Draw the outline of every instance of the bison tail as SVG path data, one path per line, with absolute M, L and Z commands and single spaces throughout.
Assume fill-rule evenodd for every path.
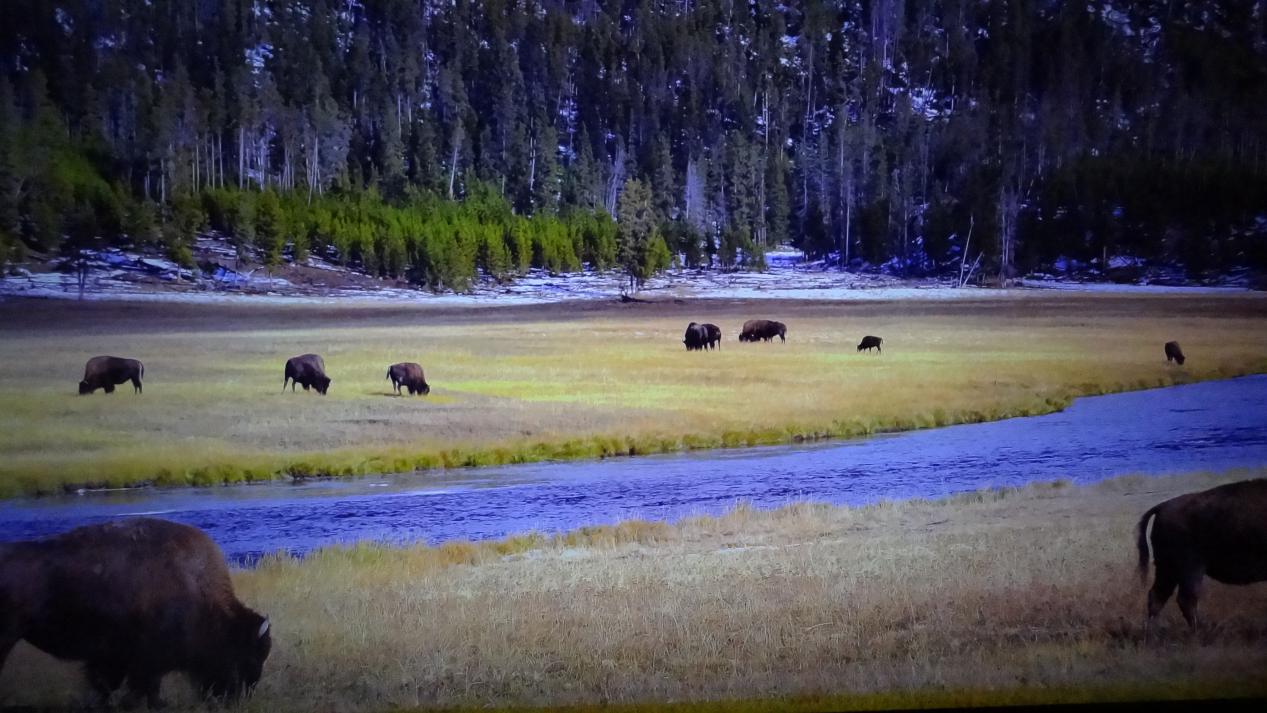
M 1143 514 L 1137 525 L 1136 532 L 1136 542 L 1138 553 L 1138 569 L 1141 580 L 1147 582 L 1150 559 L 1149 542 L 1147 534 L 1148 521 L 1156 514 L 1160 506 L 1155 506 Z

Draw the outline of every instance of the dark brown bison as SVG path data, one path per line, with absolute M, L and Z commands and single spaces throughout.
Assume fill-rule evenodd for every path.
M 105 393 L 113 393 L 116 385 L 131 381 L 134 387 L 134 393 L 142 393 L 142 384 L 141 379 L 144 373 L 144 366 L 139 360 L 109 356 L 97 356 L 88 360 L 85 367 L 84 377 L 79 384 L 79 395 L 90 394 L 99 388 L 104 389 Z
M 1205 575 L 1225 584 L 1245 584 L 1267 581 L 1267 479 L 1256 479 L 1223 485 L 1205 491 L 1177 496 L 1146 511 L 1138 523 L 1136 536 L 1141 577 L 1147 579 L 1149 556 L 1148 521 L 1155 516 L 1150 537 L 1156 575 L 1148 597 L 1146 622 L 1150 625 L 1177 587 L 1179 607 L 1189 626 L 1195 629 L 1198 623 L 1197 605 Z
M 285 375 L 283 385 L 283 393 L 289 381 L 290 388 L 294 391 L 295 384 L 300 384 L 307 392 L 310 387 L 315 388 L 317 392 L 323 395 L 327 393 L 331 380 L 325 373 L 323 359 L 317 354 L 306 354 L 288 359 L 285 366 Z
M 83 662 L 87 680 L 103 702 L 126 681 L 131 695 L 145 699 L 153 707 L 160 704 L 159 691 L 162 677 L 172 671 L 186 672 L 204 695 L 232 699 L 251 692 L 258 680 L 272 644 L 268 619 L 245 606 L 236 598 L 222 553 L 215 543 L 197 528 L 158 519 L 141 518 L 81 527 L 52 538 L 0 545 L 0 670 L 13 646 L 21 639 L 58 658 Z
M 869 335 L 864 337 L 857 347 L 857 351 L 869 351 L 873 348 L 882 353 L 881 345 L 883 340 L 879 337 Z
M 1185 357 L 1177 341 L 1169 341 L 1164 346 L 1165 354 L 1168 362 L 1177 362 L 1181 367 L 1185 361 Z
M 685 330 L 683 342 L 687 351 L 703 350 L 708 342 L 708 331 L 705 325 L 690 322 Z
M 776 335 L 785 343 L 786 324 L 777 321 L 765 320 L 749 320 L 744 323 L 738 340 L 742 342 L 771 341 Z
M 428 395 L 431 389 L 425 379 L 422 367 L 416 363 L 398 363 L 390 366 L 387 372 L 387 378 L 391 380 L 396 394 L 400 395 L 402 386 L 406 387 L 411 395 L 419 394 Z
M 722 340 L 720 328 L 716 325 L 709 323 L 702 324 L 707 333 L 706 348 L 719 348 Z

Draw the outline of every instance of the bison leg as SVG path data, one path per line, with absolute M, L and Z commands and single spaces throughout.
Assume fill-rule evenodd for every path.
M 112 384 L 107 383 L 103 387 L 105 393 L 110 394 L 114 393 L 116 387 Z
M 165 705 L 160 696 L 160 687 L 162 675 L 147 671 L 134 671 L 128 673 L 127 677 L 128 685 L 128 696 L 125 704 L 135 705 L 139 700 L 144 700 L 148 707 L 152 709 L 161 708 Z
M 1195 631 L 1199 625 L 1198 608 L 1198 601 L 1203 588 L 1204 574 L 1199 571 L 1186 576 L 1179 582 L 1178 604 L 1183 615 L 1191 630 Z
M 1159 568 L 1156 573 L 1155 581 L 1148 594 L 1147 615 L 1145 626 L 1146 635 L 1159 613 L 1173 593 L 1178 583 L 1175 577 L 1170 573 Z
M 142 393 L 142 384 L 139 377 L 133 376 L 131 380 L 134 386 L 134 394 Z
M 85 673 L 89 684 L 98 698 L 100 705 L 106 705 L 112 693 L 122 685 L 126 672 L 124 668 L 116 664 L 104 663 L 87 663 L 85 667 Z
M 7 631 L 0 630 L 0 672 L 2 672 L 6 661 L 9 654 L 20 638 L 17 634 L 9 632 L 15 629 Z

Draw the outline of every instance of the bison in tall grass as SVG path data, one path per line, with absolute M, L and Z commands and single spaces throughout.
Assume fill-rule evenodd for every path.
M 857 352 L 865 351 L 869 351 L 873 348 L 877 350 L 877 352 L 882 353 L 882 338 L 868 335 L 863 337 L 863 338 L 857 347 Z
M 1147 579 L 1149 559 L 1148 521 L 1153 518 L 1151 534 L 1152 556 L 1155 563 L 1154 583 L 1148 594 L 1146 627 L 1151 624 L 1177 587 L 1178 605 L 1190 628 L 1198 626 L 1198 604 L 1205 576 L 1227 584 L 1240 585 L 1267 581 L 1267 479 L 1255 479 L 1225 485 L 1172 498 L 1149 509 L 1138 522 L 1136 536 L 1141 578 Z
M 690 322 L 687 327 L 684 334 L 683 343 L 687 351 L 703 350 L 708 342 L 708 332 L 706 325 Z
M 142 393 L 143 364 L 139 360 L 109 356 L 97 356 L 88 360 L 85 367 L 84 377 L 79 384 L 79 394 L 84 395 L 93 393 L 98 388 L 104 389 L 105 393 L 114 393 L 115 386 L 131 381 L 136 395 Z
M 786 325 L 781 322 L 761 319 L 759 320 L 749 320 L 744 323 L 738 340 L 742 342 L 771 341 L 776 336 L 785 343 Z
M 299 384 L 307 392 L 310 388 L 315 388 L 317 392 L 323 395 L 327 393 L 331 380 L 325 373 L 324 362 L 321 356 L 314 354 L 306 354 L 288 359 L 285 365 L 285 373 L 282 392 L 286 389 L 288 382 L 293 393 L 295 384 Z
M 1164 344 L 1164 351 L 1168 362 L 1177 362 L 1178 365 L 1182 366 L 1186 359 L 1180 346 L 1177 341 L 1171 341 Z
M 401 395 L 401 386 L 406 387 L 410 395 L 420 394 L 425 395 L 430 394 L 430 386 L 426 381 L 422 367 L 416 363 L 399 363 L 391 365 L 388 369 L 386 378 L 391 380 L 396 395 Z
M 146 701 L 152 708 L 160 704 L 160 681 L 168 672 L 185 672 L 205 696 L 231 700 L 249 694 L 259 680 L 272 643 L 268 619 L 243 605 L 235 596 L 224 557 L 214 542 L 197 528 L 158 519 L 141 518 L 81 527 L 52 538 L 0 545 L 0 671 L 12 647 L 21 639 L 57 658 L 83 662 L 87 680 L 103 704 L 125 681 L 130 695 Z
M 710 348 L 715 348 L 719 349 L 722 339 L 721 329 L 717 325 L 709 323 L 705 323 L 702 325 L 705 330 L 707 335 L 705 347 Z

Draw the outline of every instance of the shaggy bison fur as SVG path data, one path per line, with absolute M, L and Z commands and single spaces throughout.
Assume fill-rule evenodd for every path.
M 683 342 L 687 351 L 703 350 L 708 342 L 708 331 L 705 325 L 692 322 L 690 322 L 685 330 Z
M 293 393 L 295 384 L 299 384 L 307 392 L 310 388 L 315 388 L 317 392 L 323 395 L 327 393 L 331 380 L 325 373 L 323 358 L 315 354 L 306 354 L 288 359 L 285 366 L 285 373 L 283 385 L 283 393 L 288 383 Z
M 1179 344 L 1177 341 L 1169 341 L 1164 346 L 1164 351 L 1168 362 L 1177 362 L 1181 367 L 1185 361 L 1185 357 Z
M 722 340 L 720 328 L 716 324 L 706 323 L 702 325 L 706 331 L 707 335 L 706 344 L 707 348 L 719 348 Z
M 1149 559 L 1148 521 L 1153 518 L 1151 541 L 1155 572 L 1154 582 L 1148 596 L 1147 621 L 1151 624 L 1177 587 L 1179 607 L 1189 626 L 1195 629 L 1198 624 L 1198 604 L 1205 575 L 1225 584 L 1240 585 L 1267 581 L 1267 479 L 1255 479 L 1223 485 L 1205 491 L 1182 495 L 1158 504 L 1144 513 L 1137 526 L 1136 536 L 1141 578 L 1147 579 Z
M 425 395 L 429 394 L 430 388 L 425 379 L 422 367 L 416 363 L 399 363 L 391 365 L 388 369 L 386 378 L 391 380 L 396 394 L 400 395 L 402 386 L 406 387 L 410 395 L 420 394 Z
M 881 345 L 883 340 L 880 337 L 867 335 L 863 338 L 857 347 L 857 351 L 869 351 L 873 348 L 882 353 Z
M 770 341 L 776 336 L 785 343 L 786 325 L 780 321 L 763 320 L 749 320 L 745 322 L 739 336 L 739 341 L 743 342 Z
M 126 681 L 129 693 L 157 706 L 162 676 L 170 672 L 185 672 L 206 696 L 234 699 L 250 692 L 258 681 L 272 644 L 268 620 L 237 600 L 222 553 L 211 539 L 194 527 L 158 519 L 140 518 L 82 527 L 51 538 L 0 545 L 0 669 L 13 646 L 21 639 L 57 658 L 83 662 L 88 682 L 103 702 Z
M 142 377 L 144 373 L 144 366 L 139 360 L 110 356 L 97 356 L 87 360 L 83 379 L 79 384 L 79 395 L 92 394 L 96 389 L 101 388 L 107 393 L 113 393 L 116 385 L 131 381 L 134 387 L 134 393 L 142 393 Z

